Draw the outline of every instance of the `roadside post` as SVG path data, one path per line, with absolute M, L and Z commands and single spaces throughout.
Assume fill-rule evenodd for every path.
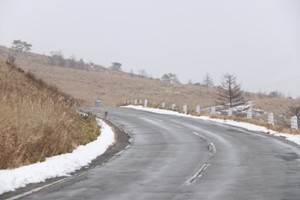
M 297 116 L 293 116 L 292 118 L 291 116 L 291 129 L 295 129 L 298 130 L 298 121 Z
M 232 117 L 232 114 L 233 112 L 231 108 L 229 108 L 228 111 L 228 117 Z
M 253 115 L 252 117 L 252 108 L 250 107 L 247 111 L 247 119 L 252 119 Z
M 97 106 L 98 107 L 101 103 L 102 101 L 98 99 L 95 101 L 95 106 Z
M 185 106 L 184 104 L 183 109 L 184 114 L 187 114 L 188 110 L 188 106 L 186 104 Z
M 196 108 L 196 112 L 199 116 L 201 112 L 201 108 L 200 105 L 197 105 Z
M 214 106 L 213 105 L 210 109 L 210 114 L 215 114 L 216 112 L 216 107 Z
M 174 102 L 171 106 L 171 109 L 174 111 L 176 107 L 176 104 Z
M 274 126 L 274 114 L 273 113 L 269 113 L 268 116 L 268 124 Z

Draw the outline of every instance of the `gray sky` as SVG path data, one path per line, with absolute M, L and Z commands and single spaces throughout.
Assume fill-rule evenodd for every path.
M 160 77 L 165 73 L 171 72 L 176 73 L 181 82 L 185 83 L 190 79 L 194 82 L 201 82 L 206 73 L 210 74 L 215 83 L 219 84 L 222 73 L 235 73 L 245 90 L 252 91 L 266 91 L 277 90 L 295 97 L 300 97 L 300 0 L 170 0 L 26 0 L 0 0 L 0 45 L 11 46 L 13 39 L 20 39 L 33 44 L 32 51 L 48 54 L 52 51 L 61 50 L 66 58 L 74 54 L 78 59 L 82 57 L 85 61 L 89 61 L 109 67 L 111 62 L 120 62 L 124 71 L 133 70 L 136 74 L 141 68 L 154 77 Z

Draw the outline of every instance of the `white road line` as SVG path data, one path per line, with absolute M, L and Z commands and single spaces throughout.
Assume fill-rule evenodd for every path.
M 211 165 L 208 163 L 204 163 L 196 173 L 190 178 L 185 182 L 187 183 L 185 184 L 190 185 L 203 175 L 204 171 Z M 201 140 L 202 140 L 208 144 L 208 149 L 212 154 L 216 153 L 216 148 L 214 144 L 210 142 L 208 142 L 206 138 L 200 134 L 196 132 L 191 132 L 195 135 L 201 138 Z
M 170 125 L 177 128 L 182 128 L 184 127 L 174 124 L 170 123 L 169 125 Z
M 185 183 L 189 185 L 193 183 L 197 178 L 201 177 L 204 171 L 208 168 L 210 164 L 204 163 L 206 164 L 203 164 L 197 172 L 189 179 L 187 179 L 189 180 Z
M 214 143 L 210 142 L 207 141 L 206 138 L 203 137 L 203 136 L 196 132 L 192 132 L 193 134 L 199 137 L 204 141 L 208 143 L 208 149 L 211 153 L 215 154 L 217 151 L 215 146 Z
M 193 134 L 197 136 L 202 137 L 199 133 L 195 132 L 192 132 Z
M 26 192 L 25 193 L 14 196 L 7 199 L 4 200 L 16 200 L 24 197 L 37 192 L 43 189 L 57 184 L 62 183 L 75 178 L 86 173 L 85 171 L 84 173 L 78 174 L 80 175 L 65 178 L 49 184 L 42 186 Z
M 210 152 L 213 153 L 213 154 L 217 152 L 216 149 L 215 145 L 213 143 L 209 143 L 208 147 Z
M 163 122 L 163 120 L 156 118 L 153 117 L 153 119 L 158 121 Z

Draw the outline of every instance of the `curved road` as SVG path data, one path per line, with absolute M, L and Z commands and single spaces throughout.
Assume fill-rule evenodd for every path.
M 92 108 L 87 110 L 103 116 L 104 111 L 108 111 L 108 118 L 128 133 L 132 138 L 132 144 L 121 153 L 113 157 L 110 161 L 79 176 L 69 180 L 44 189 L 23 199 L 73 199 L 96 199 L 113 200 L 174 199 L 178 200 L 191 199 L 234 200 L 300 200 L 300 147 L 282 139 L 259 133 L 248 131 L 243 129 L 200 120 L 166 115 L 161 115 L 125 108 Z

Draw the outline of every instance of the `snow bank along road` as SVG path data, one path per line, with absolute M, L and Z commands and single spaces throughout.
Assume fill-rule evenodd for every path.
M 23 199 L 115 199 L 125 200 L 138 199 L 176 199 L 180 200 L 187 199 L 238 200 L 250 199 L 273 200 L 300 200 L 300 146 L 280 138 L 222 124 L 189 118 L 151 113 L 125 108 L 89 108 L 88 110 L 103 116 L 104 111 L 108 111 L 108 118 L 132 136 L 132 144 L 121 153 L 116 155 L 108 162 L 68 181 L 46 188 Z

